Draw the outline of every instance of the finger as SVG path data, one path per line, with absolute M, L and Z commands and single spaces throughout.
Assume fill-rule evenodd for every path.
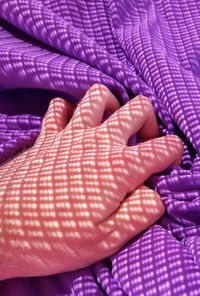
M 138 132 L 138 138 L 146 140 L 152 138 L 159 137 L 159 132 L 158 127 L 155 115 L 150 101 L 145 97 L 141 96 L 137 96 L 119 109 L 104 122 L 101 127 L 102 131 L 111 134 L 115 137 L 116 141 L 122 144 L 127 144 L 129 138 L 134 134 Z
M 108 234 L 104 240 L 102 244 L 104 247 L 108 246 L 110 250 L 114 249 L 118 249 L 122 246 L 129 240 L 145 229 L 151 225 L 160 218 L 163 214 L 165 209 L 159 194 L 143 185 L 142 185 L 128 196 L 120 205 L 118 209 L 109 217 L 98 225 L 101 232 Z
M 97 126 L 101 123 L 104 112 L 106 110 L 113 112 L 119 108 L 120 106 L 119 102 L 117 100 L 108 89 L 106 86 L 98 84 L 93 84 L 87 92 L 81 101 L 78 105 L 75 111 L 72 119 L 70 124 L 72 124 L 72 128 L 79 129 L 83 129 Z
M 170 164 L 180 165 L 182 157 L 183 151 L 183 144 L 180 138 L 174 135 L 166 136 L 154 139 L 133 147 L 127 147 L 122 151 L 124 164 L 128 173 L 128 177 L 122 182 L 127 182 L 126 187 L 130 193 L 135 188 L 141 184 L 149 177 L 153 174 L 157 173 L 167 168 Z
M 40 134 L 40 138 L 45 138 L 49 136 L 50 135 L 58 133 L 64 129 L 72 115 L 74 110 L 74 106 L 72 104 L 61 98 L 56 98 L 52 100 L 51 101 L 47 111 L 44 117 Z

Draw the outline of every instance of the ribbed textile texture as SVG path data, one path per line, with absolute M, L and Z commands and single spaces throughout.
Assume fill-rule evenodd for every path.
M 200 264 L 199 260 L 200 244 L 200 84 L 199 76 L 200 70 L 200 24 L 199 20 L 200 2 L 190 0 L 99 0 L 95 1 L 77 0 L 6 0 L 0 0 L 0 113 L 0 160 L 2 164 L 24 149 L 33 145 L 39 133 L 43 115 L 51 98 L 60 95 L 71 102 L 77 103 L 93 83 L 100 83 L 106 85 L 122 105 L 135 96 L 141 94 L 151 100 L 158 119 L 161 135 L 176 134 L 183 140 L 185 148 L 181 167 L 172 166 L 164 172 L 149 179 L 147 185 L 156 190 L 160 195 L 166 207 L 166 212 L 159 222 L 155 224 L 129 242 L 125 247 L 110 258 L 78 271 L 42 277 L 10 279 L 0 282 L 0 295 L 5 296 L 42 296 L 117 295 L 158 296 L 200 295 Z

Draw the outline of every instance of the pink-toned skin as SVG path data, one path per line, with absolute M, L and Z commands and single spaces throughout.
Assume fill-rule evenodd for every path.
M 104 85 L 95 84 L 88 91 L 75 110 L 71 104 L 60 98 L 52 99 L 42 125 L 41 133 L 34 146 L 12 160 L 0 168 L 0 260 L 1 264 L 0 273 L 0 280 L 13 277 L 49 275 L 56 273 L 78 269 L 89 265 L 114 253 L 131 238 L 155 222 L 164 213 L 164 206 L 158 194 L 142 184 L 151 174 L 161 171 L 173 163 L 180 165 L 183 149 L 182 141 L 175 135 L 160 137 L 156 120 L 151 103 L 146 97 L 137 96 L 121 108 L 117 100 Z M 144 143 L 133 147 L 127 146 L 128 139 L 135 132 L 141 140 L 145 139 Z M 106 109 L 114 113 L 101 124 L 103 114 Z

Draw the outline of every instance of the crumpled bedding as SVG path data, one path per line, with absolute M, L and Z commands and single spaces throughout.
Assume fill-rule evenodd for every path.
M 0 295 L 4 296 L 21 295 L 46 295 L 50 296 L 79 295 L 200 295 L 200 263 L 199 259 L 200 247 L 200 126 L 200 82 L 199 78 L 200 28 L 199 16 L 200 8 L 198 1 L 158 0 L 110 0 L 87 1 L 69 0 L 65 1 L 55 0 L 0 0 L 0 157 L 0 163 L 4 163 L 21 151 L 33 145 L 39 133 L 43 115 L 51 98 L 59 95 L 76 104 L 93 83 L 104 83 L 113 93 L 122 105 L 139 93 L 151 99 L 159 124 L 161 135 L 174 133 L 181 137 L 185 148 L 181 167 L 172 166 L 167 170 L 149 179 L 146 183 L 159 193 L 166 207 L 165 215 L 155 224 L 133 239 L 117 253 L 105 260 L 78 271 L 43 277 L 10 279 L 0 282 Z

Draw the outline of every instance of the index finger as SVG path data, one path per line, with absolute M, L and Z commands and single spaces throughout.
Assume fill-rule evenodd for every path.
M 126 145 L 128 140 L 133 134 L 137 133 L 137 134 L 141 140 L 143 139 L 147 140 L 148 139 L 154 138 L 159 136 L 159 131 L 157 122 L 152 105 L 148 98 L 140 95 L 130 101 L 119 109 L 113 114 L 101 125 L 100 130 L 111 134 L 115 137 L 117 142 L 121 143 Z

